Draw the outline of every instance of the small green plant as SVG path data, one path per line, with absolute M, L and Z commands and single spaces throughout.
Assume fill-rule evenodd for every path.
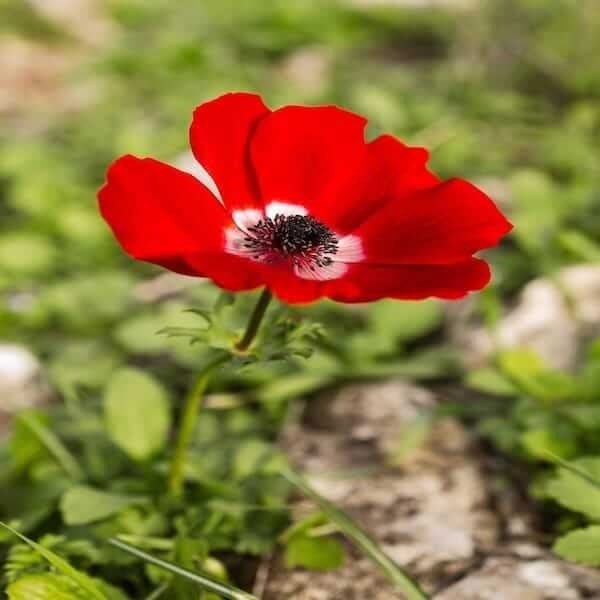
M 504 409 L 480 419 L 477 425 L 481 433 L 490 439 L 503 451 L 531 464 L 533 477 L 529 487 L 530 493 L 539 501 L 556 503 L 565 510 L 554 523 L 554 531 L 561 534 L 554 546 L 555 552 L 564 558 L 591 565 L 600 565 L 600 539 L 596 523 L 600 517 L 600 340 L 590 345 L 585 363 L 575 375 L 549 368 L 533 352 L 522 350 L 508 351 L 498 355 L 497 368 L 471 372 L 466 379 L 469 385 L 482 391 L 509 397 Z

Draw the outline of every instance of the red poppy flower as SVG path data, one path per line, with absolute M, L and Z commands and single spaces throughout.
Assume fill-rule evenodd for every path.
M 426 168 L 427 150 L 407 146 L 387 134 L 367 143 L 364 139 L 365 118 L 333 106 L 310 107 L 287 106 L 271 112 L 257 95 L 232 92 L 196 108 L 190 131 L 191 148 L 204 174 L 201 178 L 150 158 L 120 157 L 108 170 L 107 183 L 99 192 L 100 210 L 125 251 L 136 259 L 151 262 L 183 274 L 210 278 L 219 286 L 232 292 L 266 286 L 279 298 L 288 303 L 309 302 L 325 296 L 340 302 L 364 302 L 381 298 L 418 299 L 427 297 L 458 298 L 487 284 L 491 275 L 485 262 L 472 256 L 477 251 L 495 245 L 512 227 L 483 192 L 463 179 L 440 180 Z

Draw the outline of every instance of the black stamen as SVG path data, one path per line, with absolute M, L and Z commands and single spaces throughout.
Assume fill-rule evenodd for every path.
M 332 256 L 338 252 L 338 242 L 336 236 L 324 225 L 312 217 L 303 215 L 287 215 L 277 214 L 273 219 L 265 218 L 253 226 L 248 228 L 248 234 L 244 239 L 243 245 L 251 251 L 257 259 L 269 262 L 286 259 L 297 265 L 301 265 L 315 272 L 317 266 L 321 267 L 331 265 L 333 261 Z

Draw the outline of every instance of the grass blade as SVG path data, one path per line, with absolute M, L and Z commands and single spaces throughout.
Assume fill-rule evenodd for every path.
M 55 434 L 38 420 L 36 420 L 31 414 L 23 413 L 18 418 L 39 440 L 54 457 L 68 475 L 75 480 L 79 480 L 83 478 L 82 470 L 77 461 L 74 457 Z
M 163 584 L 157 588 L 146 597 L 145 600 L 157 600 L 168 590 L 169 586 L 167 583 Z
M 203 575 L 201 575 L 169 562 L 158 558 L 145 552 L 118 539 L 110 538 L 109 543 L 125 552 L 133 555 L 147 562 L 181 577 L 185 578 L 197 584 L 206 590 L 219 594 L 229 600 L 258 600 L 256 597 L 228 584 L 214 580 Z
M 89 576 L 74 568 L 64 559 L 50 550 L 44 547 L 15 530 L 6 524 L 0 521 L 0 525 L 9 531 L 31 547 L 37 552 L 55 568 L 62 573 L 70 578 L 90 595 L 90 599 L 97 600 L 107 600 L 106 595 L 97 587 Z
M 376 542 L 343 512 L 315 491 L 302 476 L 288 468 L 282 471 L 282 475 L 318 505 L 323 512 L 337 526 L 341 532 L 369 557 L 385 574 L 392 584 L 406 596 L 407 600 L 428 600 L 428 596 L 423 592 L 415 581 L 403 571 L 401 567 L 379 547 Z

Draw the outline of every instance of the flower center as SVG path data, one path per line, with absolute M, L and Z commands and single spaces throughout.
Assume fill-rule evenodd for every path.
M 278 214 L 273 218 L 265 217 L 253 226 L 249 227 L 243 241 L 243 245 L 256 259 L 266 262 L 274 262 L 284 259 L 297 266 L 313 270 L 317 267 L 329 266 L 333 261 L 332 256 L 338 252 L 338 241 L 336 236 L 324 225 L 312 217 L 304 215 L 286 215 Z

